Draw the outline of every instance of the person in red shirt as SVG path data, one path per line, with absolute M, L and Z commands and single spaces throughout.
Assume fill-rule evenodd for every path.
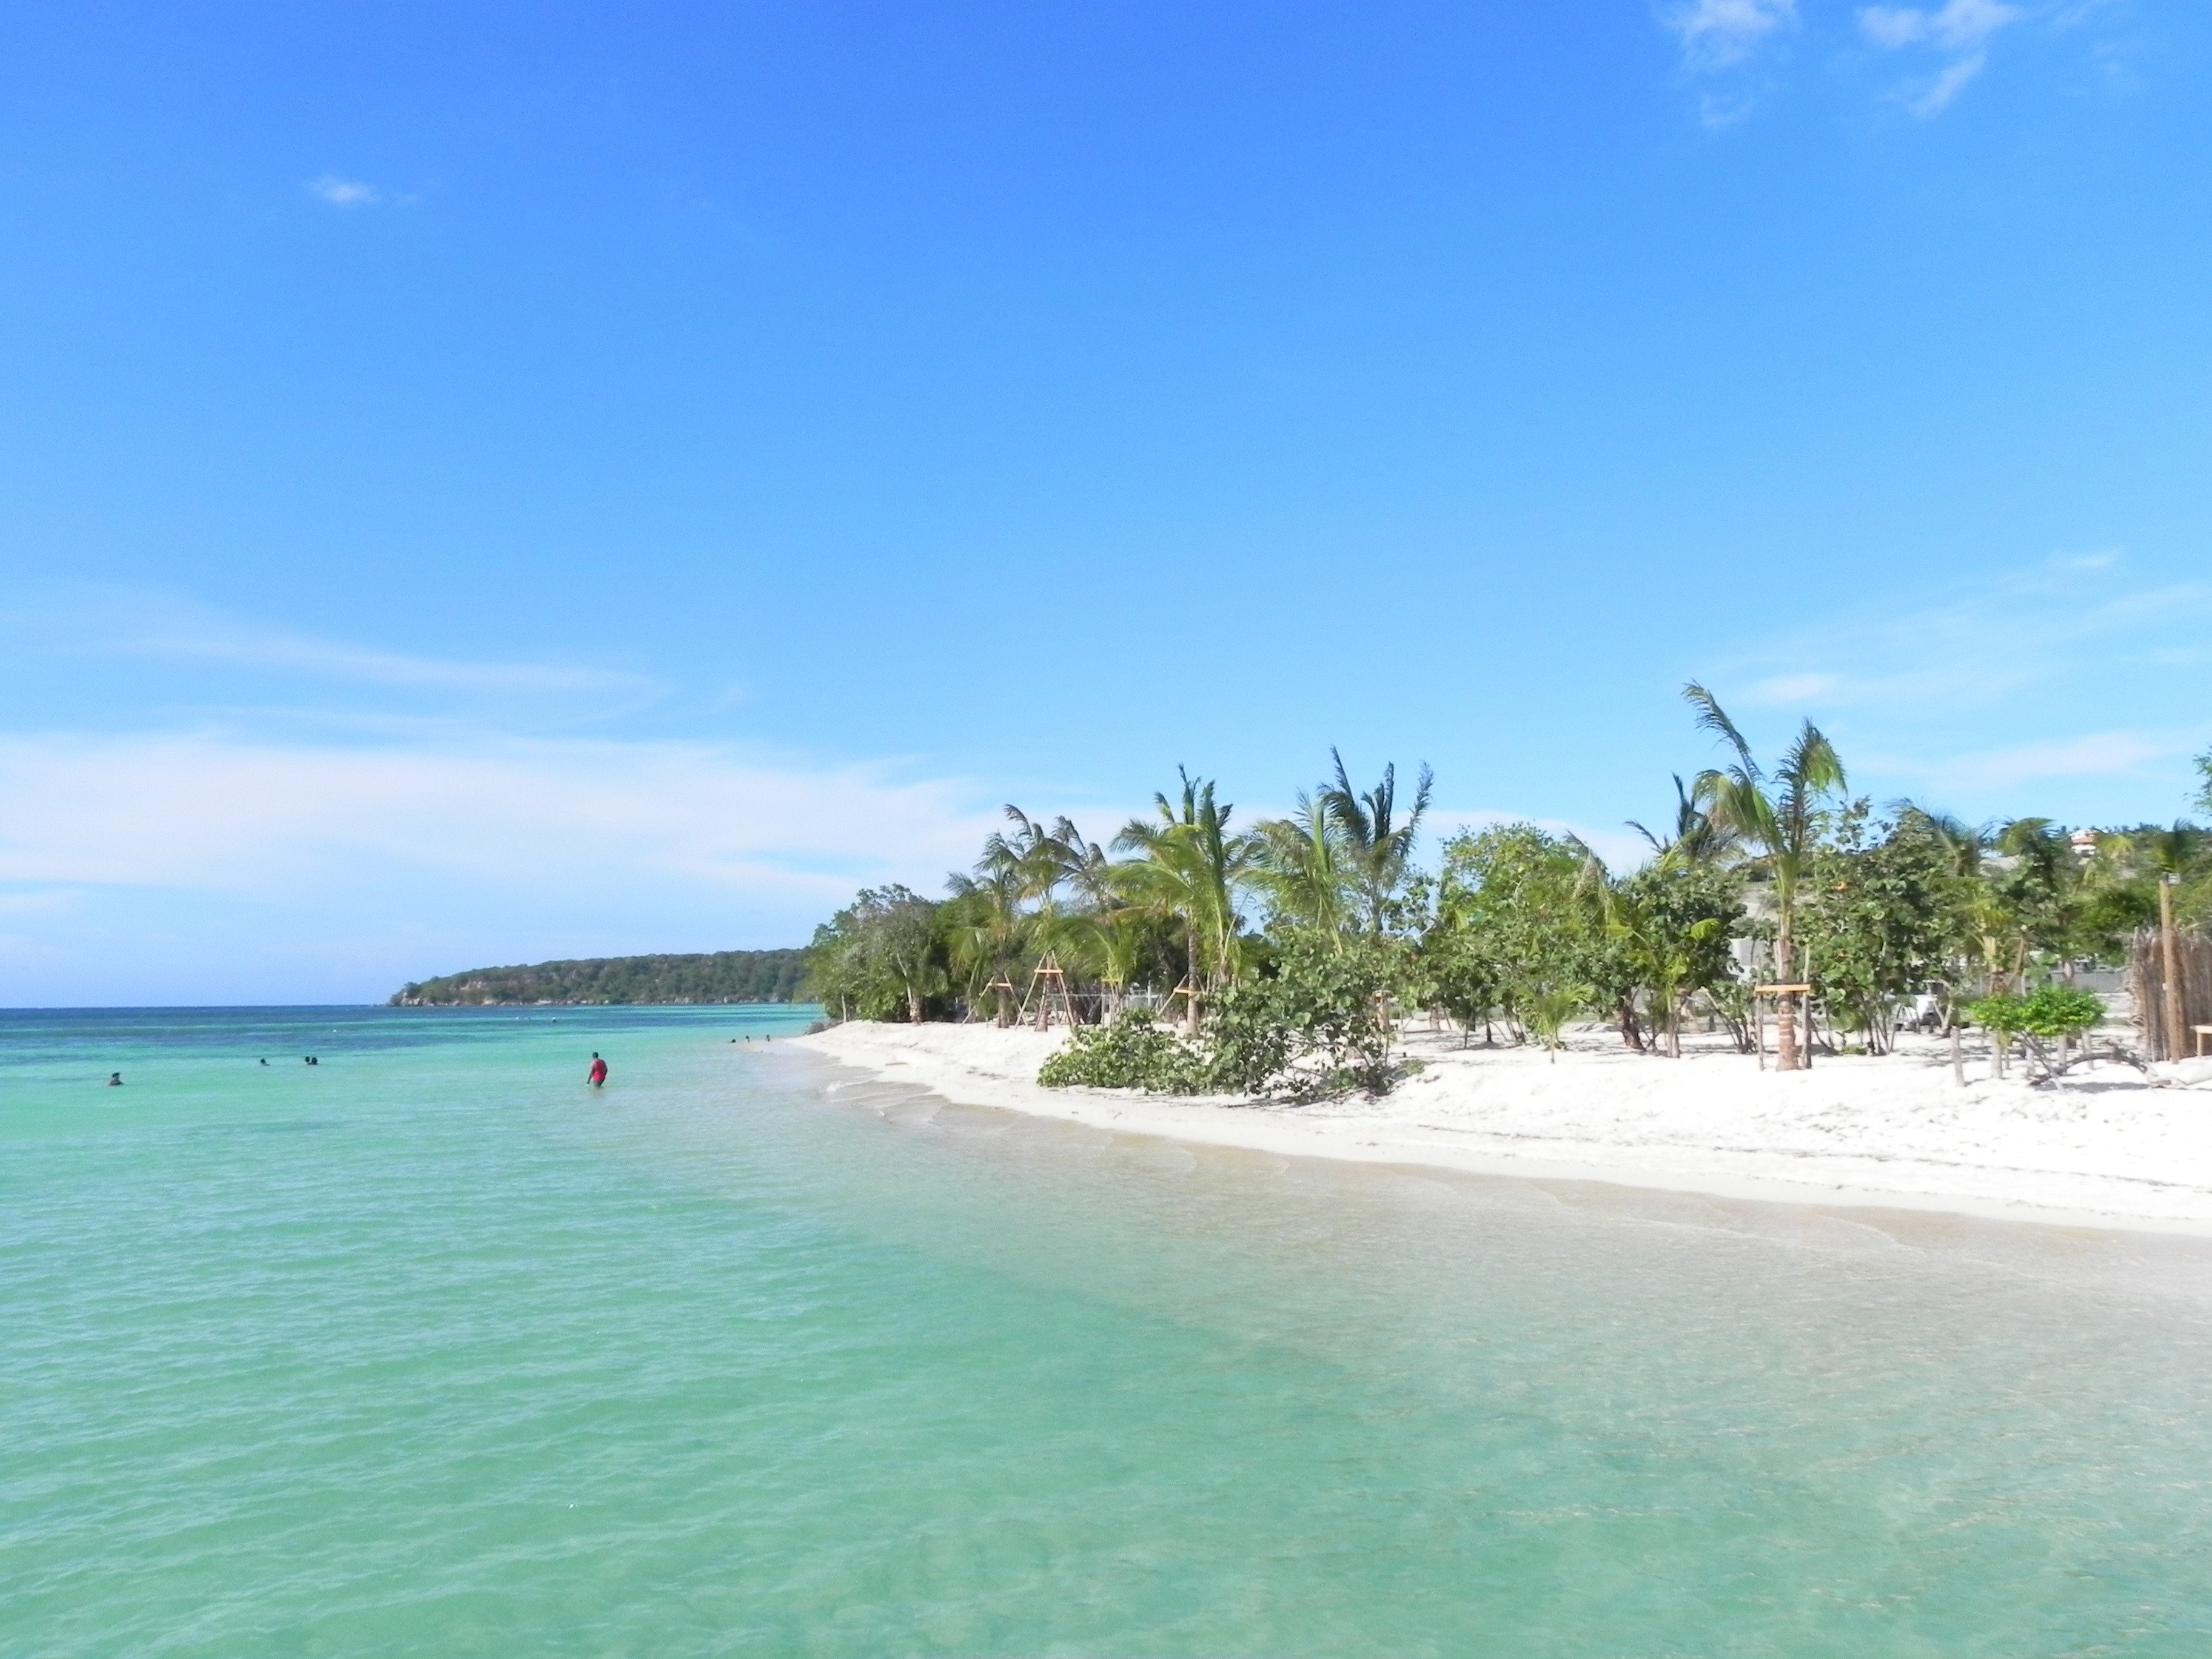
M 591 1065 L 588 1073 L 588 1081 L 592 1087 L 603 1087 L 608 1074 L 608 1066 L 596 1051 L 592 1054 Z

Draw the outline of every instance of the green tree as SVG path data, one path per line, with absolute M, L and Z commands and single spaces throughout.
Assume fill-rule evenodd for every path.
M 1444 846 L 1437 902 L 1439 920 L 1467 931 L 1466 947 L 1479 951 L 1495 974 L 1498 1005 L 1505 1012 L 1518 1041 L 1530 1034 L 1529 1012 L 1542 997 L 1547 1008 L 1557 1006 L 1558 994 L 1573 990 L 1577 1006 L 1593 993 L 1590 971 L 1594 959 L 1608 946 L 1585 878 L 1590 855 L 1579 842 L 1520 822 L 1455 836 Z
M 1644 996 L 1653 1024 L 1662 1036 L 1670 1058 L 1680 1055 L 1680 1013 L 1685 1000 L 1722 982 L 1730 975 L 1729 940 L 1744 915 L 1740 883 L 1731 873 L 1711 865 L 1679 860 L 1679 841 L 1650 865 L 1606 884 L 1603 890 L 1605 922 L 1616 952 L 1632 982 Z
M 1727 743 L 1735 754 L 1732 764 L 1701 773 L 1696 787 L 1717 826 L 1756 850 L 1771 882 L 1774 908 L 1776 970 L 1786 983 L 1798 970 L 1795 932 L 1797 892 L 1819 839 L 1825 800 L 1846 787 L 1845 771 L 1829 741 L 1808 720 L 1770 773 L 1759 766 L 1740 732 L 1709 691 L 1693 681 L 1682 694 L 1697 711 L 1698 724 Z M 1778 1067 L 1787 1072 L 1802 1066 L 1793 996 L 1778 998 Z
M 1187 1017 L 1193 1034 L 1200 1029 L 1201 1000 L 1236 981 L 1241 960 L 1243 918 L 1237 903 L 1237 892 L 1253 868 L 1255 854 L 1250 838 L 1229 832 L 1233 807 L 1217 801 L 1213 781 L 1194 779 L 1183 770 L 1179 802 L 1156 794 L 1156 818 L 1131 820 L 1116 838 L 1117 848 L 1139 854 L 1120 878 L 1122 890 L 1137 907 L 1176 920 L 1184 931 L 1191 983 Z
M 1395 763 L 1386 765 L 1377 786 L 1365 792 L 1354 791 L 1340 754 L 1332 748 L 1334 784 L 1323 791 L 1321 800 L 1342 832 L 1346 845 L 1346 863 L 1365 926 L 1377 937 L 1386 930 L 1389 906 L 1406 875 L 1421 823 L 1431 803 L 1433 775 L 1425 763 L 1419 769 L 1413 803 L 1401 821 L 1398 817 Z
M 1894 1012 L 1900 1000 L 1921 986 L 1946 978 L 1957 942 L 1954 851 L 1922 818 L 1905 817 L 1889 823 L 1870 824 L 1866 800 L 1860 799 L 1845 810 L 1832 840 L 1815 850 L 1800 921 L 1800 934 L 1818 969 L 1824 995 L 1840 1024 L 1860 1032 L 1870 1053 L 1891 1048 Z
M 1353 854 L 1348 836 L 1324 787 L 1312 793 L 1301 791 L 1291 817 L 1264 821 L 1255 826 L 1252 881 L 1274 917 L 1331 938 L 1342 936 L 1351 920 L 1353 883 Z
M 808 994 L 847 1018 L 923 1019 L 927 1000 L 947 988 L 946 966 L 937 906 L 896 884 L 862 890 L 850 905 L 818 929 L 808 950 Z

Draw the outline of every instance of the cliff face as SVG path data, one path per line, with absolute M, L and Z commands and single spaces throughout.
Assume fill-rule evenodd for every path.
M 390 999 L 391 1006 L 672 1005 L 791 1001 L 805 972 L 805 951 L 793 949 L 556 961 L 532 965 L 476 969 L 407 985 Z

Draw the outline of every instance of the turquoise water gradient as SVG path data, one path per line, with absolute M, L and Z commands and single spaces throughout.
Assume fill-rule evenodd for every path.
M 350 1011 L 0 1015 L 0 1644 L 7 1656 L 368 1654 L 2201 1656 L 2212 1650 L 2212 1250 L 2194 1243 L 1753 1206 L 1216 1154 L 951 1108 L 734 1034 L 793 1029 L 780 1011 Z M 614 1066 L 604 1095 L 580 1084 L 592 1048 Z

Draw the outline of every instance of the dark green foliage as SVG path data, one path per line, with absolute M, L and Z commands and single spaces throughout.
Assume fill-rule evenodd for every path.
M 408 985 L 391 999 L 391 1006 L 617 1005 L 668 1005 L 793 1001 L 805 971 L 805 951 L 792 949 L 556 961 L 538 964 L 475 969 Z
M 922 898 L 901 884 L 863 890 L 829 923 L 819 927 L 805 951 L 805 991 L 840 1018 L 921 1022 L 950 987 L 945 907 Z
M 1156 1093 L 1188 1094 L 1203 1090 L 1204 1056 L 1168 1029 L 1155 1024 L 1147 1010 L 1127 1010 L 1107 1025 L 1077 1027 L 1068 1045 L 1048 1058 L 1038 1073 L 1038 1083 L 1047 1087 L 1079 1086 L 1137 1089 Z
M 1272 973 L 1241 980 L 1221 996 L 1206 1031 L 1208 1081 L 1216 1091 L 1255 1095 L 1276 1092 L 1306 1100 L 1356 1091 L 1373 1095 L 1386 1092 L 1396 1079 L 1388 1009 L 1407 973 L 1409 953 L 1399 941 L 1368 935 L 1343 939 L 1310 929 L 1285 927 L 1271 935 L 1278 947 Z
M 1068 1047 L 1048 1060 L 1038 1078 L 1045 1086 L 1134 1087 L 1161 1093 L 1219 1093 L 1314 1099 L 1357 1090 L 1379 1095 L 1396 1080 L 1387 1009 L 1407 966 L 1405 947 L 1395 941 L 1363 937 L 1347 939 L 1315 930 L 1281 927 L 1270 934 L 1268 971 L 1249 973 L 1218 994 L 1194 1046 L 1138 1013 L 1125 1014 L 1109 1027 L 1077 1029 Z

